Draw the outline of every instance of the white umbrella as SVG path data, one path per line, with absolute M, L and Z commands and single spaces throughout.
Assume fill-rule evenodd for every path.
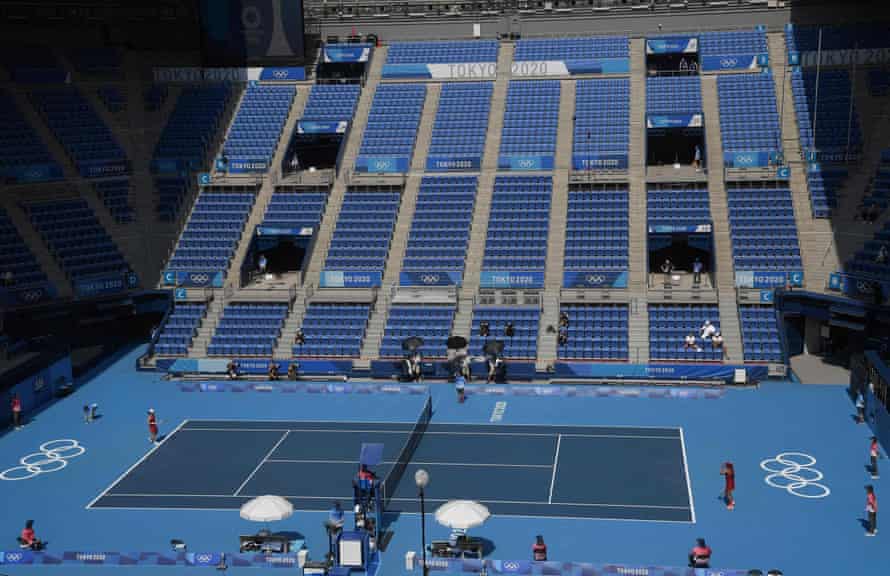
M 280 496 L 270 495 L 264 495 L 253 499 L 245 503 L 240 510 L 240 516 L 246 520 L 258 522 L 270 522 L 283 520 L 290 517 L 294 511 L 292 503 L 286 499 Z
M 490 513 L 486 506 L 478 502 L 469 500 L 452 500 L 447 502 L 438 508 L 435 513 L 436 521 L 445 526 L 453 529 L 464 530 L 478 526 L 484 523 L 489 518 Z

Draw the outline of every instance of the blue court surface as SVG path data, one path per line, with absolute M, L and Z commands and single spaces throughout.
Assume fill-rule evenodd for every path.
M 686 467 L 682 430 L 668 428 L 430 424 L 406 470 L 407 478 L 390 497 L 389 512 L 417 512 L 420 506 L 412 480 L 414 471 L 421 466 L 437 479 L 425 496 L 432 505 L 454 499 L 476 499 L 488 505 L 492 514 L 692 522 L 694 518 Z M 406 424 L 205 420 L 187 420 L 159 447 L 94 501 L 92 507 L 149 508 L 236 509 L 252 498 L 266 493 L 287 496 L 299 510 L 329 510 L 332 500 L 351 501 L 349 483 L 331 484 L 332 478 L 347 479 L 356 473 L 361 443 L 382 443 L 384 463 L 376 469 L 381 478 L 387 476 L 414 428 Z
M 433 418 L 392 499 L 380 576 L 404 575 L 404 554 L 420 548 L 420 523 L 412 477 L 417 465 L 429 469 L 427 539 L 445 539 L 449 531 L 429 516 L 443 498 L 462 497 L 483 500 L 491 506 L 492 517 L 470 533 L 486 540 L 489 559 L 528 560 L 536 533 L 545 536 L 551 560 L 637 566 L 685 566 L 687 553 L 697 537 L 705 537 L 714 550 L 713 566 L 726 569 L 779 568 L 789 575 L 849 574 L 887 576 L 887 527 L 874 538 L 864 537 L 865 484 L 874 484 L 883 511 L 890 500 L 890 473 L 872 481 L 866 471 L 869 431 L 853 419 L 854 410 L 843 386 L 813 386 L 770 381 L 756 389 L 730 390 L 718 397 L 649 398 L 632 394 L 574 397 L 517 393 L 471 395 L 459 405 L 451 385 L 432 384 Z M 54 554 L 76 551 L 170 553 L 170 539 L 183 539 L 193 551 L 236 552 L 239 535 L 255 533 L 261 525 L 241 519 L 236 508 L 243 497 L 270 491 L 296 498 L 298 512 L 270 529 L 301 534 L 313 559 L 327 552 L 326 511 L 336 497 L 348 505 L 360 442 L 384 442 L 386 461 L 395 460 L 427 399 L 424 393 L 343 393 L 343 386 L 316 387 L 309 391 L 182 392 L 176 382 L 133 370 L 140 348 L 107 362 L 79 382 L 75 393 L 37 413 L 21 431 L 0 431 L 0 472 L 22 479 L 0 481 L 0 550 L 10 550 L 28 518 Z M 181 573 L 182 567 L 7 566 L 0 566 L 0 575 L 66 574 L 76 576 L 121 573 L 157 576 Z M 724 460 L 734 461 L 737 473 L 736 510 L 728 511 L 719 498 L 724 482 L 718 471 Z M 155 408 L 165 440 L 157 447 L 149 443 L 145 411 Z M 42 447 L 67 457 L 31 475 L 20 463 L 46 460 Z M 89 424 L 82 421 L 82 405 L 97 402 L 102 419 Z M 268 573 L 260 568 L 237 568 L 229 573 Z

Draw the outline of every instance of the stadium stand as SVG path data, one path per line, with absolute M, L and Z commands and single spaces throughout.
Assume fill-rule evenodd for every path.
M 46 147 L 32 127 L 24 119 L 14 100 L 7 92 L 0 90 L 0 180 L 12 183 L 29 180 L 45 181 L 61 177 L 61 169 L 50 155 Z M 34 167 L 45 167 L 36 172 Z
M 566 271 L 580 271 L 597 270 L 626 271 L 628 267 L 629 226 L 628 221 L 628 191 L 626 185 L 592 184 L 590 185 L 572 185 L 569 190 L 564 267 Z
M 864 204 L 877 203 L 883 210 L 890 202 L 890 149 L 887 149 L 882 152 L 882 159 L 876 169 L 875 173 L 872 177 L 866 190 L 866 195 L 864 199 Z
M 885 97 L 890 95 L 890 69 L 883 68 L 885 69 L 870 69 L 868 72 L 868 82 L 870 94 L 874 97 Z
M 558 358 L 565 360 L 595 360 L 626 361 L 628 357 L 628 309 L 626 305 L 562 305 L 560 311 L 568 316 L 569 324 L 565 331 L 567 338 L 566 343 L 558 345 Z
M 48 280 L 33 254 L 19 234 L 16 228 L 5 211 L 0 208 L 0 279 L 6 278 L 7 273 L 11 272 L 11 284 L 9 288 L 19 289 L 47 284 Z
M 822 50 L 837 50 L 857 47 L 861 49 L 876 48 L 884 48 L 890 46 L 890 40 L 888 40 L 886 25 L 878 23 L 856 23 L 856 24 L 812 26 L 793 25 L 790 31 L 786 29 L 785 38 L 787 47 L 789 51 L 803 52 L 810 51 L 814 52 L 818 49 L 820 32 L 821 31 Z
M 426 87 L 421 84 L 386 84 L 379 86 L 375 94 L 360 148 L 358 161 L 361 166 L 362 156 L 377 157 L 396 157 L 405 158 L 405 167 L 409 166 L 415 143 L 416 135 L 426 95 Z
M 482 271 L 544 271 L 547 252 L 552 186 L 552 178 L 548 176 L 497 176 L 494 184 Z
M 824 69 L 819 71 L 818 104 L 817 100 L 816 71 L 792 68 L 791 81 L 802 151 L 817 150 L 822 162 L 846 160 L 848 157 L 857 158 L 861 148 L 862 140 L 857 107 L 851 96 L 852 87 L 849 72 L 844 69 Z M 850 112 L 851 102 L 853 112 L 851 121 Z
M 701 329 L 705 321 L 710 321 L 719 332 L 720 328 L 719 311 L 717 305 L 655 305 L 649 304 L 650 343 L 650 358 L 654 360 L 711 361 L 721 361 L 723 357 L 723 350 L 713 348 L 711 343 L 700 338 Z M 692 348 L 684 349 L 684 339 L 691 334 L 695 336 L 698 349 Z
M 143 98 L 144 106 L 147 111 L 159 111 L 169 96 L 169 88 L 164 84 L 153 84 L 143 89 Z
M 325 270 L 359 270 L 365 272 L 378 272 L 382 274 L 386 261 L 401 198 L 399 192 L 373 192 L 348 190 L 343 201 L 325 263 Z
M 41 234 L 54 257 L 71 280 L 76 281 L 85 277 L 103 274 L 110 275 L 122 275 L 129 271 L 129 266 L 112 240 L 96 218 L 86 201 L 79 199 L 72 199 L 25 205 L 32 223 Z
M 301 120 L 305 121 L 334 122 L 351 120 L 361 91 L 361 86 L 354 84 L 319 84 L 313 86 L 306 103 Z
M 727 184 L 728 209 L 735 270 L 772 271 L 790 271 L 803 269 L 791 192 L 787 184 L 751 182 Z
M 684 183 L 680 184 L 649 184 L 647 198 L 648 225 L 651 232 L 661 229 L 694 229 L 699 226 L 711 223 L 709 196 L 706 186 L 702 183 Z
M 648 77 L 646 83 L 646 105 L 648 114 L 689 114 L 702 112 L 701 81 L 700 76 L 695 75 L 691 76 L 670 76 Z
M 157 203 L 155 208 L 158 219 L 163 222 L 174 222 L 180 210 L 181 205 L 191 186 L 190 179 L 184 176 L 172 176 L 159 176 L 154 179 L 156 194 L 157 192 Z
M 318 229 L 327 201 L 327 194 L 323 191 L 311 191 L 304 189 L 294 189 L 278 188 L 273 194 L 268 205 L 261 225 L 265 227 L 299 229 L 309 228 L 313 231 Z
M 699 33 L 699 51 L 702 56 L 732 56 L 768 53 L 766 32 L 758 30 L 737 30 L 735 31 L 703 32 Z
M 339 304 L 311 303 L 307 308 L 301 330 L 306 342 L 293 345 L 293 356 L 298 357 L 359 357 L 361 344 L 365 332 L 371 308 L 365 304 Z
M 71 52 L 69 56 L 71 63 L 76 71 L 82 74 L 97 77 L 117 77 L 121 75 L 122 56 L 119 50 L 103 48 L 80 48 Z
M 386 64 L 447 64 L 452 63 L 456 64 L 490 62 L 497 61 L 499 43 L 495 40 L 477 40 L 473 41 L 423 42 L 395 42 L 389 45 Z
M 206 304 L 200 303 L 181 303 L 176 305 L 160 330 L 159 336 L 154 348 L 156 354 L 168 356 L 182 356 L 186 355 L 194 337 L 199 329 L 206 314 Z
M 117 86 L 102 86 L 97 89 L 97 94 L 107 110 L 112 113 L 118 113 L 126 109 L 127 101 L 127 94 Z
M 475 306 L 469 346 L 472 354 L 478 356 L 483 354 L 483 347 L 488 340 L 501 340 L 505 344 L 503 357 L 510 359 L 534 359 L 537 354 L 537 345 L 540 311 L 538 307 L 516 306 Z M 481 322 L 487 322 L 489 326 L 489 337 L 482 337 L 480 331 Z M 505 329 L 508 323 L 512 323 L 514 332 L 512 337 L 506 335 Z
M 783 357 L 781 343 L 775 309 L 768 306 L 744 305 L 739 307 L 745 360 L 752 362 L 783 362 Z
M 629 147 L 630 117 L 630 81 L 626 78 L 581 80 L 576 82 L 574 136 L 573 145 L 573 154 L 577 156 L 600 157 L 627 156 Z M 590 162 L 583 168 L 609 168 L 613 166 L 609 163 Z
M 458 284 L 464 268 L 477 187 L 477 177 L 424 177 L 421 182 L 415 210 L 402 267 L 403 272 L 424 275 L 452 274 Z M 419 283 L 423 285 L 423 277 Z
M 717 81 L 722 144 L 724 152 L 761 152 L 773 155 L 782 152 L 781 137 L 776 102 L 774 81 L 771 74 L 733 74 L 719 76 Z
M 134 221 L 135 217 L 135 210 L 129 205 L 130 181 L 129 177 L 105 179 L 93 182 L 93 186 L 99 196 L 117 223 L 124 224 Z
M 446 169 L 479 169 L 485 144 L 493 85 L 491 82 L 446 83 L 442 86 L 428 156 L 444 158 L 438 163 L 426 167 L 431 170 Z
M 456 307 L 450 305 L 424 306 L 407 306 L 393 305 L 390 310 L 380 350 L 380 357 L 402 357 L 405 353 L 402 348 L 402 341 L 411 336 L 420 336 L 425 343 L 419 350 L 425 358 L 445 358 L 447 354 L 447 340 L 450 334 Z
M 225 188 L 217 187 L 205 187 L 200 194 L 168 265 L 168 270 L 176 270 L 207 273 L 222 273 L 224 277 L 231 258 L 241 237 L 245 223 L 255 200 L 255 193 L 229 191 Z
M 288 85 L 268 85 L 257 84 L 249 86 L 245 92 L 223 147 L 223 155 L 228 157 L 230 167 L 239 161 L 251 163 L 263 161 L 269 165 L 277 147 L 292 104 L 296 94 L 296 87 Z
M 845 166 L 835 165 L 818 165 L 810 165 L 807 175 L 807 181 L 810 194 L 812 212 L 814 217 L 821 218 L 829 218 L 831 210 L 837 206 L 837 200 L 840 189 L 849 175 L 849 171 Z
M 22 45 L 18 44 L 13 47 L 8 47 L 0 51 L 0 62 L 7 70 L 13 82 L 28 83 L 33 81 L 45 82 L 47 78 L 65 78 L 67 75 L 64 69 L 53 53 L 52 49 L 46 46 L 34 45 Z
M 31 92 L 31 98 L 52 132 L 62 145 L 82 177 L 90 177 L 118 175 L 129 171 L 129 163 L 123 150 L 110 130 L 80 93 L 77 87 L 67 86 L 50 89 L 38 89 Z
M 560 82 L 552 80 L 510 81 L 507 96 L 501 139 L 500 152 L 501 156 L 522 156 L 535 155 L 552 157 L 555 153 L 558 125 L 560 94 Z
M 879 256 L 883 246 L 884 251 L 890 251 L 890 223 L 885 223 L 883 228 L 875 233 L 874 237 L 865 244 L 862 249 L 856 252 L 851 260 L 846 263 L 845 268 L 846 272 L 857 276 L 884 282 L 890 280 L 890 257 L 886 256 L 882 260 Z
M 552 38 L 542 39 L 522 39 L 516 42 L 514 61 L 558 61 L 583 60 L 609 58 L 629 58 L 629 39 L 624 36 L 610 36 L 608 37 Z
M 208 355 L 215 356 L 237 355 L 242 356 L 270 356 L 280 335 L 281 329 L 288 312 L 288 304 L 244 303 L 235 303 L 226 305 L 208 348 Z

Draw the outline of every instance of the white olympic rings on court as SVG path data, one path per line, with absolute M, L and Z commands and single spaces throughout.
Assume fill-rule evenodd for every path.
M 812 467 L 816 464 L 816 458 L 808 454 L 800 452 L 784 452 L 771 459 L 765 459 L 760 464 L 761 469 L 771 473 L 765 477 L 765 482 L 770 486 L 781 489 L 785 489 L 789 494 L 803 498 L 816 499 L 827 497 L 831 492 L 829 488 L 818 482 L 824 478 L 822 472 Z M 800 492 L 801 488 L 813 487 L 818 492 L 812 493 Z M 776 463 L 781 468 L 776 468 Z
M 8 481 L 26 480 L 45 473 L 56 472 L 66 467 L 69 459 L 80 456 L 86 452 L 86 448 L 78 443 L 78 441 L 70 439 L 61 439 L 46 442 L 39 447 L 39 451 L 21 458 L 19 466 L 9 468 L 0 473 L 0 479 Z

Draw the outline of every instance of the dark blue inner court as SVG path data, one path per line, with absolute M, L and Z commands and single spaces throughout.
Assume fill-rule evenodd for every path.
M 682 522 L 696 521 L 688 478 L 683 432 L 676 428 L 450 424 L 430 424 L 389 503 L 389 512 L 417 512 L 420 505 L 412 479 L 417 467 L 427 468 L 433 479 L 425 494 L 432 506 L 456 498 L 482 500 L 495 515 L 592 518 Z M 414 424 L 212 420 L 186 420 L 162 443 L 90 504 L 90 508 L 185 509 L 236 509 L 250 498 L 267 493 L 287 496 L 299 510 L 328 510 L 333 500 L 350 501 L 361 443 L 384 443 L 383 462 L 374 470 L 381 479 L 386 476 L 412 432 Z

